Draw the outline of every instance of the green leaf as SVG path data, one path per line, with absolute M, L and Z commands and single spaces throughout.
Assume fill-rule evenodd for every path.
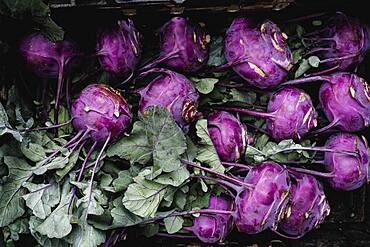
M 223 173 L 225 172 L 225 168 L 222 165 L 215 148 L 209 135 L 207 127 L 207 120 L 203 119 L 201 119 L 197 121 L 196 126 L 196 130 L 197 136 L 201 139 L 199 143 L 200 144 L 198 150 L 196 158 L 199 161 L 207 164 L 216 171 Z
M 76 151 L 74 153 L 73 151 L 70 157 L 69 156 L 68 162 L 65 166 L 60 169 L 57 169 L 55 173 L 57 178 L 57 181 L 60 182 L 73 168 L 76 164 L 78 160 L 80 152 Z
M 202 94 L 208 94 L 213 91 L 215 84 L 220 80 L 216 78 L 198 78 L 192 77 L 189 79 L 191 79 L 195 86 L 198 91 Z
M 121 138 L 118 142 L 114 144 L 108 149 L 107 153 L 108 157 L 117 156 L 124 159 L 130 160 L 131 163 L 136 162 L 143 164 L 147 163 L 151 158 L 153 161 L 153 170 L 152 179 L 157 176 L 162 172 L 171 172 L 177 170 L 180 166 L 180 156 L 186 151 L 186 139 L 180 127 L 176 124 L 171 115 L 166 108 L 159 106 L 155 106 L 149 108 L 139 115 L 139 122 L 134 123 L 134 128 L 130 136 Z
M 17 141 L 22 142 L 23 140 L 23 138 L 19 131 L 11 127 L 11 126 L 9 122 L 8 116 L 2 104 L 0 102 L 0 136 L 7 134 L 11 134 Z
M 187 170 L 185 166 L 181 166 L 180 168 L 176 170 L 169 173 L 166 173 L 159 176 L 152 181 L 154 181 L 160 184 L 167 185 L 171 185 L 177 187 L 184 183 L 190 176 L 190 174 L 188 170 Z
M 129 170 L 123 170 L 125 171 L 121 171 L 118 173 L 118 177 L 113 181 L 113 186 L 116 192 L 118 192 L 126 190 L 129 185 L 133 182 L 133 180 L 131 176 L 131 174 Z
M 156 106 L 146 109 L 139 117 L 145 127 L 145 131 L 148 138 L 149 144 L 152 148 L 153 152 L 153 166 L 155 170 L 160 169 L 165 172 L 171 172 L 176 170 L 181 166 L 180 157 L 186 150 L 186 139 L 180 127 L 176 123 L 172 117 L 170 112 L 165 108 L 160 106 Z
M 226 60 L 224 56 L 223 49 L 223 37 L 221 36 L 216 37 L 212 38 L 210 46 L 209 58 L 207 64 L 209 66 L 218 66 L 223 64 L 226 63 Z
M 315 68 L 319 67 L 320 63 L 320 59 L 316 56 L 310 56 L 308 59 L 308 61 L 310 65 L 311 66 Z
M 97 188 L 93 188 L 91 192 L 91 199 L 90 196 L 89 191 L 89 187 L 87 183 L 79 183 L 80 187 L 84 188 L 82 194 L 85 195 L 81 198 L 77 200 L 76 205 L 78 207 L 82 207 L 88 215 L 101 215 L 105 212 L 103 206 L 108 204 L 108 198 L 104 195 L 102 191 Z M 72 184 L 77 185 L 78 183 L 73 182 Z M 88 204 L 89 208 L 87 209 Z M 89 200 L 90 198 L 90 202 L 89 204 Z
M 36 229 L 42 222 L 42 220 L 34 216 L 31 216 L 29 222 L 29 228 L 32 235 L 41 246 L 46 247 L 69 247 L 68 243 L 63 239 L 52 238 L 48 238 L 47 236 L 42 235 L 36 231 Z
M 72 247 L 96 247 L 105 242 L 106 234 L 104 231 L 96 229 L 92 226 L 87 223 L 83 218 L 79 223 L 77 227 L 75 227 L 70 236 L 67 236 L 72 240 Z
M 25 156 L 25 157 L 34 162 L 37 162 L 42 160 L 46 158 L 46 154 L 45 150 L 42 145 L 41 145 L 37 143 L 27 143 L 23 142 L 20 147 L 22 152 Z
M 165 227 L 168 233 L 171 234 L 175 233 L 182 229 L 182 228 L 184 221 L 182 217 L 178 216 L 174 216 L 166 218 L 164 220 Z
M 26 202 L 27 207 L 31 209 L 34 215 L 41 219 L 45 219 L 51 213 L 51 209 L 59 203 L 60 197 L 60 190 L 58 184 L 54 183 L 50 184 L 36 184 L 27 182 L 22 186 L 28 189 L 30 193 L 23 196 Z
M 68 235 L 72 230 L 72 226 L 70 222 L 70 218 L 71 216 L 68 211 L 69 203 L 71 195 L 70 190 L 70 184 L 68 180 L 63 184 L 61 199 L 59 204 L 44 221 L 35 228 L 36 231 L 43 235 L 45 235 L 49 238 L 62 238 Z
M 107 157 L 117 156 L 123 159 L 129 160 L 132 164 L 136 162 L 141 164 L 145 164 L 149 162 L 152 158 L 152 150 L 150 144 L 149 146 L 148 138 L 145 133 L 145 127 L 143 123 L 139 121 L 134 123 L 132 132 L 131 132 L 130 136 L 122 138 L 108 148 L 107 153 Z
M 13 222 L 6 227 L 3 228 L 3 231 L 4 241 L 9 244 L 13 242 L 14 241 L 18 241 L 20 236 L 18 235 L 21 234 L 25 234 L 29 233 L 28 219 L 26 218 L 19 218 Z
M 124 206 L 122 202 L 123 197 L 119 197 L 113 201 L 113 205 L 115 207 L 112 209 L 111 214 L 113 218 L 112 228 L 125 227 L 136 225 L 142 221 L 142 218 L 141 218 L 127 210 Z
M 179 209 L 183 210 L 186 204 L 187 196 L 182 190 L 178 190 L 175 195 L 174 197 L 174 201 L 176 205 Z
M 302 60 L 296 72 L 295 73 L 295 78 L 297 78 L 301 76 L 307 71 L 311 68 L 311 67 L 307 59 L 302 59 Z
M 139 216 L 144 217 L 154 216 L 163 198 L 166 191 L 166 186 L 153 181 L 148 180 L 144 178 L 148 173 L 149 170 L 145 170 L 134 179 L 135 183 L 130 184 L 126 191 L 122 200 L 123 205 L 131 212 Z
M 24 201 L 22 197 L 25 192 L 22 188 L 22 184 L 30 178 L 31 178 L 33 173 L 32 168 L 25 160 L 14 157 L 8 156 L 4 156 L 4 163 L 8 166 L 9 174 L 4 180 L 5 183 L 0 187 L 0 227 L 6 226 L 12 222 L 16 219 L 24 214 L 25 208 Z

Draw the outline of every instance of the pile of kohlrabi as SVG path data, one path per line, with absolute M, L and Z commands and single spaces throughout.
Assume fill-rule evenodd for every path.
M 157 49 L 148 51 L 145 42 L 154 42 L 155 31 L 146 37 L 133 20 L 119 20 L 108 27 L 96 28 L 96 38 L 88 41 L 93 50 L 83 49 L 87 44 L 76 41 L 66 33 L 66 37 L 54 34 L 54 39 L 40 30 L 25 34 L 5 52 L 19 58 L 17 75 L 7 85 L 8 90 L 0 105 L 0 222 L 2 242 L 10 247 L 25 234 L 32 236 L 34 242 L 42 246 L 113 246 L 126 238 L 155 237 L 187 238 L 207 243 L 230 241 L 229 232 L 238 231 L 245 236 L 271 230 L 277 237 L 296 239 L 315 229 L 330 216 L 330 201 L 326 195 L 327 190 L 351 191 L 366 185 L 370 178 L 370 153 L 368 145 L 370 118 L 370 90 L 364 74 L 356 73 L 370 46 L 369 28 L 359 20 L 341 13 L 323 16 L 319 24 L 303 28 L 308 23 L 280 24 L 268 19 L 236 18 L 227 22 L 229 26 L 218 33 L 208 33 L 210 24 L 199 23 L 185 16 L 170 17 L 158 30 Z

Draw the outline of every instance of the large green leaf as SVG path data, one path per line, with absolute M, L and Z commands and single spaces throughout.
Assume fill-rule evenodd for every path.
M 171 234 L 175 233 L 182 229 L 183 223 L 184 223 L 184 219 L 182 217 L 178 216 L 173 216 L 171 217 L 165 218 L 164 221 L 165 227 L 168 233 Z
M 138 121 L 134 123 L 132 132 L 131 132 L 130 136 L 122 138 L 114 144 L 109 147 L 107 151 L 107 157 L 117 156 L 123 159 L 129 160 L 132 163 L 139 162 L 137 163 L 144 164 L 148 162 L 152 159 L 152 150 L 149 144 L 148 139 L 145 133 L 145 127 L 142 122 Z
M 144 217 L 154 216 L 163 198 L 166 191 L 166 185 L 160 184 L 156 182 L 145 179 L 145 176 L 151 171 L 145 170 L 134 179 L 135 183 L 130 184 L 123 197 L 122 202 L 125 207 L 131 212 L 139 216 Z
M 135 122 L 133 133 L 128 137 L 124 137 L 115 144 L 110 147 L 107 152 L 107 156 L 118 156 L 124 159 L 145 164 L 151 159 L 153 160 L 153 171 L 152 178 L 156 177 L 162 172 L 171 172 L 176 170 L 181 166 L 180 157 L 186 150 L 186 139 L 181 129 L 176 123 L 167 109 L 161 106 L 155 106 L 149 108 L 139 115 L 140 122 Z
M 84 219 L 80 219 L 79 225 L 75 227 L 73 231 L 68 238 L 71 239 L 72 245 L 70 246 L 75 247 L 96 247 L 105 242 L 106 233 L 104 231 L 100 230 L 97 229 L 87 223 Z
M 18 130 L 15 129 L 10 125 L 7 113 L 5 110 L 5 109 L 1 103 L 0 104 L 0 137 L 5 134 L 11 134 L 14 138 L 20 142 L 24 141 L 23 140 L 23 137 Z
M 27 182 L 22 186 L 28 189 L 30 193 L 23 196 L 26 202 L 27 207 L 31 209 L 34 215 L 41 219 L 45 219 L 51 212 L 53 207 L 59 203 L 60 197 L 60 189 L 58 183 L 46 184 L 36 184 Z
M 113 221 L 112 228 L 125 227 L 135 225 L 141 222 L 142 218 L 132 213 L 125 208 L 122 202 L 122 197 L 119 197 L 113 201 L 113 205 L 114 207 L 111 212 L 112 218 L 113 216 Z
M 215 148 L 209 135 L 207 127 L 207 120 L 203 119 L 200 119 L 196 124 L 197 136 L 201 139 L 199 143 L 200 144 L 198 150 L 196 158 L 199 161 L 209 165 L 210 167 L 216 171 L 223 173 L 225 172 L 225 168 L 222 165 Z
M 36 231 L 36 229 L 42 222 L 42 220 L 34 216 L 31 216 L 29 222 L 29 228 L 32 235 L 41 246 L 46 247 L 69 247 L 68 242 L 67 242 L 63 239 L 52 238 L 48 238 L 48 237 L 41 234 Z
M 62 238 L 68 235 L 72 230 L 72 226 L 70 222 L 71 216 L 68 211 L 69 203 L 71 195 L 70 190 L 70 184 L 68 180 L 63 183 L 61 199 L 59 204 L 44 221 L 34 229 L 41 234 L 46 236 L 49 238 Z
M 23 215 L 25 211 L 24 201 L 22 197 L 26 191 L 22 188 L 22 184 L 32 177 L 32 168 L 25 160 L 10 156 L 4 156 L 4 162 L 7 166 L 9 171 L 9 175 L 5 179 L 5 183 L 0 186 L 0 227 L 3 227 L 9 224 L 19 217 Z

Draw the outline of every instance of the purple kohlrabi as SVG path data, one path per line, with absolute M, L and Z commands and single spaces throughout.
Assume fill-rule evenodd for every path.
M 215 113 L 210 114 L 207 120 L 208 122 L 208 131 L 211 139 L 214 145 L 216 150 L 219 157 L 222 161 L 235 161 L 239 159 L 244 152 L 247 144 L 247 133 L 246 128 L 236 117 L 229 113 L 224 111 L 214 112 Z
M 326 172 L 327 173 L 301 168 L 297 168 L 289 167 L 290 170 L 301 172 L 325 178 L 333 189 L 349 191 L 359 188 L 368 182 L 370 177 L 370 172 L 369 168 L 370 162 L 370 151 L 366 139 L 350 133 L 338 133 L 331 136 L 326 142 L 324 147 L 302 147 L 297 149 L 325 152 L 325 158 L 323 162 Z
M 336 70 L 341 71 L 346 71 L 354 68 L 363 60 L 366 53 L 370 47 L 370 35 L 368 27 L 357 19 L 352 17 L 349 17 L 343 13 L 338 12 L 329 18 L 328 22 L 319 29 L 304 35 L 303 39 L 306 45 L 308 45 L 309 49 L 307 54 L 319 56 L 320 60 L 320 64 L 324 64 L 327 68 L 321 71 L 321 73 L 325 73 Z
M 291 185 L 289 201 L 284 214 L 282 220 L 278 225 L 278 231 L 288 237 L 297 238 L 301 237 L 322 223 L 326 217 L 330 212 L 330 207 L 322 186 L 315 177 L 301 173 L 295 172 L 291 174 Z
M 78 59 L 75 58 L 82 56 L 74 43 L 69 40 L 64 40 L 53 42 L 48 39 L 39 33 L 33 33 L 22 40 L 20 46 L 20 52 L 26 62 L 26 65 L 37 75 L 44 78 L 58 78 L 57 89 L 55 100 L 55 104 L 54 123 L 58 125 L 58 114 L 60 102 L 60 98 L 62 91 L 64 80 L 64 74 L 68 72 L 78 64 Z
M 347 133 L 338 133 L 330 137 L 325 144 L 325 148 L 354 152 L 358 155 L 350 155 L 337 152 L 326 152 L 324 162 L 326 171 L 334 175 L 328 178 L 328 180 L 331 186 L 336 189 L 347 190 L 353 190 L 360 187 L 368 182 L 369 180 L 370 151 L 367 142 L 365 138 L 361 138 L 355 135 Z
M 122 75 L 126 74 L 131 77 L 140 59 L 142 51 L 142 37 L 135 27 L 131 19 L 118 21 L 118 25 L 114 28 L 102 31 L 98 36 L 98 40 L 96 50 L 100 63 L 104 70 L 117 75 Z
M 328 81 L 323 83 L 320 89 L 319 96 L 322 107 L 324 112 L 331 124 L 329 127 L 336 127 L 344 131 L 355 132 L 364 129 L 370 125 L 370 91 L 367 82 L 362 78 L 354 74 L 346 73 L 337 73 L 329 76 L 323 76 L 328 78 Z
M 321 86 L 319 93 L 319 97 L 322 108 L 326 116 L 330 122 L 330 124 L 315 132 L 322 132 L 332 128 L 336 127 L 343 131 L 354 132 L 364 129 L 370 125 L 370 90 L 367 81 L 353 73 L 343 72 L 337 72 L 337 73 L 319 76 L 306 77 L 284 82 L 284 85 L 291 85 L 319 81 L 325 81 Z
M 142 112 L 146 109 L 151 106 L 159 105 L 167 108 L 170 112 L 177 123 L 184 128 L 199 115 L 197 108 L 199 99 L 199 95 L 192 83 L 192 82 L 183 75 L 176 72 L 165 69 L 155 68 L 141 74 L 156 73 L 161 73 L 145 87 L 137 91 L 141 97 L 139 104 L 139 111 Z
M 284 210 L 287 203 L 290 187 L 290 181 L 288 173 L 286 169 L 280 165 L 274 162 L 264 162 L 251 168 L 244 180 L 244 182 L 255 187 L 252 189 L 248 189 L 240 190 L 235 200 L 236 214 L 234 220 L 239 231 L 244 233 L 251 234 L 259 233 L 268 228 L 276 229 L 279 222 L 283 215 Z
M 317 126 L 317 113 L 312 103 L 310 96 L 300 89 L 293 87 L 284 87 L 272 95 L 268 104 L 267 113 L 237 108 L 228 108 L 222 107 L 221 109 L 228 111 L 234 111 L 260 117 L 266 118 L 268 132 L 275 140 L 294 139 L 299 139 L 313 128 Z
M 290 50 L 286 43 L 287 36 L 279 28 L 276 24 L 269 20 L 259 23 L 252 19 L 248 18 L 236 18 L 227 31 L 225 41 L 225 56 L 228 62 L 227 66 L 232 66 L 235 72 L 250 84 L 259 88 L 271 88 L 280 84 L 286 77 L 288 72 L 292 66 L 292 55 Z
M 168 67 L 183 72 L 194 72 L 200 69 L 204 65 L 205 65 L 208 59 L 208 50 L 209 36 L 207 36 L 203 28 L 198 24 L 193 23 L 182 17 L 173 17 L 166 23 L 165 23 L 161 29 L 160 38 L 160 53 L 159 57 L 145 66 L 141 70 L 149 69 L 159 64 L 163 64 Z
M 127 129 L 131 121 L 132 115 L 128 104 L 118 91 L 115 90 L 108 86 L 101 84 L 91 84 L 81 91 L 81 92 L 72 104 L 72 109 L 71 113 L 73 120 L 73 125 L 77 131 L 88 132 L 89 136 L 91 136 L 92 140 L 100 144 L 104 143 L 108 139 L 115 139 Z
M 225 214 L 213 214 L 208 215 L 200 215 L 199 217 L 195 217 L 194 220 L 193 226 L 184 228 L 185 230 L 189 230 L 193 232 L 202 242 L 207 243 L 214 243 L 218 242 L 223 241 L 230 232 L 232 230 L 233 224 L 232 216 Z M 233 209 L 233 204 L 230 198 L 222 196 L 211 195 L 209 203 L 208 209 L 213 209 L 229 211 Z

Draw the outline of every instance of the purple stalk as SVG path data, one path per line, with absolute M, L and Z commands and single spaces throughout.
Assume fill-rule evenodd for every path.
M 215 182 L 226 186 L 235 190 L 235 191 L 239 191 L 240 189 L 241 188 L 236 185 L 231 183 L 224 180 L 223 180 L 216 178 L 211 177 L 202 175 L 191 175 L 191 178 L 198 178 L 203 179 L 210 180 Z
M 54 116 L 54 124 L 57 125 L 58 125 L 58 116 L 60 105 L 60 101 L 61 93 L 63 86 L 63 82 L 64 65 L 64 61 L 62 61 L 59 65 L 58 75 L 57 90 L 56 96 L 55 99 Z M 57 135 L 57 130 L 55 134 Z
M 294 240 L 299 239 L 304 236 L 305 233 L 302 234 L 298 236 L 294 236 L 293 238 L 293 236 L 289 236 L 279 232 L 278 231 L 274 229 L 270 229 L 270 230 L 281 237 L 288 239 Z
M 96 170 L 98 164 L 102 155 L 102 154 L 106 148 L 111 138 L 111 133 L 109 133 L 108 137 L 105 142 L 96 160 L 92 173 L 91 178 L 89 183 L 88 194 L 88 201 L 86 215 L 86 220 L 88 215 L 89 206 L 91 202 L 92 190 L 92 188 L 94 177 Z
M 302 168 L 293 167 L 289 167 L 287 168 L 289 172 L 298 172 L 307 174 L 321 177 L 326 178 L 333 178 L 334 176 L 334 174 L 332 173 L 325 173 L 312 170 L 310 170 Z
M 323 76 L 313 76 L 309 77 L 305 77 L 291 80 L 285 82 L 279 85 L 282 87 L 288 85 L 295 85 L 304 83 L 308 82 L 323 81 L 328 81 L 329 79 L 327 77 Z
M 332 128 L 336 126 L 339 121 L 338 119 L 334 119 L 333 121 L 328 124 L 328 125 L 316 130 L 310 133 L 313 134 L 319 134 L 327 131 L 332 129 Z
M 350 151 L 343 150 L 329 149 L 331 148 L 321 147 L 289 147 L 291 148 L 286 148 L 279 151 L 276 153 L 279 153 L 287 151 L 301 150 L 304 151 L 315 151 L 326 152 L 339 153 L 358 157 L 358 153 Z
M 245 109 L 230 107 L 217 107 L 217 109 L 227 111 L 236 112 L 245 114 L 258 117 L 265 118 L 273 119 L 275 118 L 275 114 L 271 113 L 262 112 Z
M 76 181 L 79 182 L 81 180 L 83 172 L 84 172 L 87 162 L 91 155 L 93 151 L 94 151 L 97 144 L 97 142 L 94 142 L 92 146 L 90 148 L 84 160 L 79 173 L 78 177 Z M 73 203 L 73 202 L 75 195 L 76 191 L 76 187 L 73 187 L 71 193 L 72 195 L 70 199 L 69 206 L 69 209 Z M 84 147 L 83 146 L 82 144 L 80 148 Z
M 225 162 L 221 162 L 223 165 L 237 167 L 244 168 L 248 170 L 250 170 L 252 167 L 253 166 L 239 163 Z
M 63 123 L 56 125 L 49 126 L 43 127 L 34 128 L 28 129 L 23 129 L 19 131 L 22 131 L 26 132 L 41 131 L 48 130 L 57 128 L 65 126 L 69 124 L 73 121 L 73 118 L 71 118 L 71 119 L 64 123 Z
M 208 168 L 200 166 L 195 163 L 185 160 L 181 160 L 183 164 L 189 165 L 196 168 L 203 170 L 207 172 L 215 175 L 225 180 L 227 180 L 236 184 L 238 184 L 242 186 L 244 186 L 248 188 L 252 188 L 253 186 L 250 185 L 236 179 L 230 177 L 224 174 L 220 173 Z
M 148 63 L 138 70 L 139 73 L 151 69 L 157 65 L 166 61 L 166 60 L 178 57 L 178 52 L 180 51 L 173 51 L 164 56 L 160 56 L 153 60 Z

